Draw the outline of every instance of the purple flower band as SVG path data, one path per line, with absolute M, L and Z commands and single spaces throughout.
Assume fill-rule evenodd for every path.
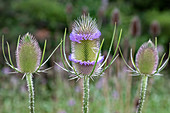
M 91 61 L 83 61 L 74 59 L 73 55 L 71 55 L 73 54 L 69 55 L 69 60 L 73 62 L 78 63 L 82 65 L 86 65 L 84 66 L 89 65 L 94 65 L 95 63 L 95 61 L 89 62 Z M 97 63 L 97 64 L 101 63 L 104 59 L 104 56 L 99 56 Z
M 75 32 L 71 32 L 70 36 L 70 40 L 76 42 L 81 43 L 80 40 L 91 40 L 99 38 L 101 35 L 101 33 L 98 29 L 97 32 L 93 34 L 76 34 Z

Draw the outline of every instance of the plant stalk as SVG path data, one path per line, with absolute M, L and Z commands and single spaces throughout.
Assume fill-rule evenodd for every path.
M 30 113 L 35 113 L 34 108 L 34 90 L 32 78 L 32 74 L 30 73 L 29 72 L 26 76 L 27 83 L 29 94 L 29 102 L 30 106 L 29 104 Z
M 84 76 L 83 83 L 83 113 L 88 113 L 89 111 L 89 77 L 88 76 Z
M 142 76 L 141 85 L 140 98 L 138 107 L 137 112 L 138 113 L 142 113 L 142 110 L 145 99 L 146 91 L 147 89 L 148 77 L 149 76 L 146 75 Z

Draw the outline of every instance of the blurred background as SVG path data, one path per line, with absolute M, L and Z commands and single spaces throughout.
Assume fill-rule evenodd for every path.
M 170 25 L 170 0 L 0 0 L 0 36 L 4 35 L 5 39 L 10 44 L 13 63 L 15 64 L 15 54 L 17 39 L 20 34 L 22 36 L 28 32 L 34 35 L 38 41 L 42 50 L 44 41 L 47 40 L 47 48 L 45 58 L 47 58 L 63 37 L 64 29 L 67 28 L 66 51 L 68 56 L 70 53 L 70 44 L 69 35 L 72 29 L 71 26 L 74 20 L 81 16 L 83 14 L 90 14 L 91 17 L 96 18 L 96 20 L 98 27 L 102 34 L 100 39 L 104 38 L 105 40 L 102 50 L 103 55 L 107 55 L 108 50 L 113 32 L 115 21 L 117 25 L 116 41 L 118 38 L 119 32 L 122 27 L 123 32 L 120 46 L 123 52 L 123 54 L 127 62 L 131 65 L 129 58 L 129 51 L 131 47 L 133 50 L 134 58 L 138 49 L 142 44 L 150 39 L 154 42 L 155 38 L 153 37 L 158 37 L 158 49 L 160 58 L 166 52 L 165 58 L 167 58 L 170 39 L 170 31 L 169 33 Z M 94 81 L 90 81 L 90 113 L 134 113 L 138 104 L 140 87 L 140 77 L 133 77 L 126 71 L 127 69 L 120 56 L 109 69 L 105 73 L 102 77 L 97 77 Z M 50 60 L 44 67 L 54 67 L 49 71 L 38 75 L 34 74 L 35 100 L 35 109 L 37 113 L 81 113 L 82 89 L 82 85 L 81 80 L 77 82 L 75 80 L 69 81 L 69 73 L 65 72 L 58 67 L 54 65 L 53 61 L 55 61 L 62 65 L 60 55 L 59 48 Z M 22 80 L 22 74 L 7 74 L 14 71 L 6 65 L 2 54 L 2 50 L 0 45 L 0 113 L 28 113 L 28 95 L 26 83 L 26 80 Z M 162 73 L 165 76 L 157 76 L 153 78 L 150 78 L 143 111 L 145 113 L 169 113 L 170 109 L 170 78 L 169 76 L 170 70 L 169 64 Z M 110 61 L 114 51 L 113 49 L 109 59 L 108 62 Z M 117 44 L 115 40 L 114 47 Z M 5 47 L 6 52 L 7 54 L 7 47 Z

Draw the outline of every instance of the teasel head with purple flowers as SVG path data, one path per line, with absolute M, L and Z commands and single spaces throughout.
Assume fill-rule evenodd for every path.
M 89 16 L 81 16 L 78 20 L 74 22 L 72 29 L 73 29 L 70 35 L 70 38 L 72 46 L 72 52 L 70 56 L 69 55 L 69 60 L 72 61 L 74 67 L 77 72 L 82 73 L 82 75 L 89 75 L 91 72 L 95 64 L 96 59 L 99 51 L 100 45 L 100 40 L 101 32 L 98 30 L 97 25 L 95 20 L 94 20 Z M 98 71 L 99 69 L 100 63 L 103 61 L 104 57 L 100 55 L 102 54 L 100 52 L 99 55 L 96 66 L 95 71 Z
M 98 28 L 97 25 L 96 20 L 90 17 L 91 16 L 82 15 L 81 17 L 74 21 L 73 25 L 72 26 L 72 31 L 69 36 L 71 41 L 71 52 L 73 52 L 69 55 L 69 59 L 72 63 L 72 66 L 69 62 L 66 56 L 65 51 L 65 45 L 66 29 L 65 32 L 64 37 L 63 44 L 61 47 L 61 55 L 62 59 L 66 61 L 67 65 L 73 70 L 69 70 L 64 62 L 64 67 L 62 67 L 57 63 L 55 61 L 56 65 L 57 65 L 66 71 L 71 73 L 71 79 L 79 79 L 84 77 L 82 76 L 88 76 L 91 78 L 95 76 L 97 76 L 102 75 L 105 70 L 113 63 L 118 56 L 118 54 L 116 57 L 116 52 L 117 52 L 121 37 L 122 31 L 122 29 L 120 33 L 118 42 L 111 61 L 108 66 L 103 67 L 105 64 L 110 54 L 112 48 L 113 42 L 115 36 L 116 28 L 116 24 L 114 30 L 113 35 L 106 59 L 103 58 L 105 57 L 101 55 L 101 50 L 104 40 L 104 38 L 101 43 L 100 45 L 100 39 L 101 33 Z
M 35 113 L 34 106 L 34 91 L 33 82 L 32 78 L 34 73 L 44 72 L 50 69 L 51 68 L 43 69 L 39 69 L 46 64 L 46 63 L 54 53 L 61 43 L 60 41 L 60 43 L 54 50 L 44 63 L 43 62 L 44 57 L 45 53 L 46 46 L 46 42 L 45 40 L 43 52 L 41 58 L 41 51 L 38 43 L 35 38 L 30 34 L 28 33 L 25 35 L 20 39 L 20 36 L 19 36 L 17 44 L 16 55 L 16 59 L 17 67 L 18 68 L 14 67 L 11 57 L 10 47 L 7 41 L 7 46 L 8 50 L 9 62 L 5 54 L 4 45 L 4 36 L 2 39 L 2 49 L 3 55 L 7 65 L 16 71 L 10 73 L 22 73 L 23 75 L 22 79 L 24 79 L 26 77 L 29 94 L 29 100 L 30 106 L 29 104 L 30 113 Z
M 106 62 L 110 54 L 112 48 L 113 42 L 115 35 L 116 27 L 114 30 L 113 35 L 108 53 L 105 60 L 104 58 L 101 54 L 101 50 L 104 40 L 104 38 L 101 43 L 100 45 L 100 39 L 101 33 L 98 29 L 95 19 L 93 19 L 89 16 L 83 15 L 74 22 L 70 36 L 71 43 L 72 47 L 71 48 L 72 52 L 69 56 L 69 60 L 72 62 L 72 66 L 69 62 L 66 56 L 65 49 L 65 45 L 66 29 L 65 32 L 64 37 L 63 44 L 61 47 L 61 56 L 63 63 L 64 67 L 60 66 L 59 64 L 55 62 L 56 64 L 64 70 L 70 73 L 71 73 L 70 80 L 75 79 L 80 80 L 82 77 L 83 81 L 83 105 L 82 109 L 83 113 L 88 113 L 89 109 L 89 79 L 93 79 L 93 77 L 102 75 L 107 68 L 113 63 L 118 56 L 118 54 L 116 57 L 117 50 L 120 42 L 122 31 L 122 29 L 120 33 L 119 38 L 116 49 L 115 48 L 114 54 L 111 61 L 108 65 L 105 65 Z M 71 70 L 66 66 L 65 61 L 67 64 L 71 69 Z

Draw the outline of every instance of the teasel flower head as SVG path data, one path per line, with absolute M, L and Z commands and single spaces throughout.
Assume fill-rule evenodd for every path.
M 130 34 L 134 37 L 140 36 L 141 32 L 141 24 L 140 20 L 138 16 L 134 16 L 132 19 L 130 27 Z
M 143 44 L 139 49 L 136 55 L 136 65 L 140 72 L 144 74 L 152 74 L 156 71 L 158 64 L 158 52 L 151 40 L 149 40 L 149 41 Z
M 113 26 L 115 23 L 118 25 L 120 24 L 120 13 L 118 8 L 115 8 L 112 13 L 112 19 L 111 17 L 112 21 Z
M 39 67 L 41 58 L 41 51 L 37 42 L 33 36 L 28 33 L 26 35 L 22 37 L 19 43 L 19 45 L 16 51 L 16 54 L 17 66 L 20 71 L 24 73 L 31 73 L 35 72 L 35 70 Z
M 55 62 L 56 66 L 57 65 L 64 70 L 71 73 L 70 79 L 79 79 L 85 77 L 83 76 L 87 76 L 91 78 L 95 76 L 101 76 L 104 72 L 104 71 L 110 67 L 110 66 L 115 60 L 118 56 L 118 54 L 116 57 L 116 53 L 118 49 L 118 46 L 120 42 L 122 31 L 123 30 L 121 30 L 116 48 L 114 52 L 114 54 L 107 66 L 106 63 L 108 59 L 112 48 L 115 35 L 116 31 L 116 24 L 114 30 L 110 46 L 106 57 L 104 60 L 104 56 L 101 55 L 101 50 L 104 40 L 104 38 L 101 43 L 100 45 L 100 39 L 101 33 L 98 29 L 95 19 L 93 19 L 89 16 L 83 15 L 81 17 L 74 21 L 73 25 L 72 26 L 72 31 L 69 36 L 71 41 L 71 49 L 72 53 L 69 55 L 69 59 L 72 63 L 72 66 L 68 61 L 65 51 L 65 45 L 66 29 L 64 35 L 63 43 L 61 47 L 61 55 L 62 59 L 66 61 L 67 65 L 73 70 L 69 70 L 64 62 L 63 63 L 64 67 Z
M 75 79 L 80 80 L 78 79 L 83 79 L 83 100 L 82 109 L 83 113 L 88 113 L 89 109 L 89 83 L 90 77 L 93 81 L 93 77 L 97 76 L 101 76 L 104 72 L 115 60 L 118 56 L 118 55 L 115 57 L 120 42 L 121 32 L 119 38 L 116 50 L 115 51 L 111 61 L 107 66 L 106 64 L 107 60 L 110 54 L 112 46 L 113 46 L 113 42 L 115 34 L 115 28 L 114 31 L 113 36 L 108 53 L 105 60 L 103 56 L 101 56 L 101 50 L 104 40 L 104 38 L 100 46 L 100 42 L 99 38 L 101 34 L 102 33 L 98 30 L 96 22 L 90 16 L 82 15 L 78 20 L 74 22 L 70 36 L 71 43 L 72 45 L 72 49 L 71 47 L 72 52 L 69 57 L 69 60 L 72 61 L 72 67 L 71 65 L 68 61 L 65 51 L 65 45 L 66 29 L 65 31 L 63 43 L 63 49 L 61 45 L 61 55 L 64 67 L 55 62 L 59 67 L 68 72 L 72 74 L 70 77 L 70 80 Z M 69 70 L 65 63 L 66 62 L 67 64 L 72 70 Z M 64 59 L 63 57 L 64 54 Z M 65 62 L 64 61 L 65 58 Z
M 16 58 L 17 68 L 14 66 L 11 58 L 10 49 L 9 43 L 7 42 L 8 51 L 9 61 L 8 60 L 5 54 L 4 47 L 4 36 L 2 39 L 2 49 L 3 55 L 7 65 L 16 71 L 12 73 L 22 73 L 24 74 L 23 79 L 28 73 L 31 74 L 40 72 L 44 72 L 51 68 L 42 70 L 41 67 L 45 65 L 48 60 L 49 60 L 61 43 L 61 41 L 59 45 L 58 45 L 47 59 L 45 62 L 43 62 L 45 53 L 46 46 L 46 42 L 45 40 L 43 52 L 41 55 L 41 51 L 39 45 L 34 36 L 29 33 L 26 33 L 21 39 L 20 36 L 19 36 L 17 44 L 16 54 Z
M 157 37 L 160 33 L 161 29 L 160 31 L 160 25 L 158 21 L 155 20 L 151 23 L 150 28 L 150 32 L 153 37 Z
M 45 53 L 46 45 L 46 40 L 45 42 L 43 51 L 42 55 L 42 59 L 41 56 L 41 51 L 37 42 L 33 36 L 31 34 L 27 33 L 26 35 L 21 38 L 21 41 L 19 36 L 17 44 L 16 57 L 17 64 L 17 68 L 13 65 L 10 53 L 10 47 L 7 41 L 8 52 L 9 60 L 8 62 L 7 58 L 5 54 L 4 47 L 4 36 L 2 39 L 2 49 L 3 55 L 7 65 L 16 71 L 11 73 L 20 73 L 24 74 L 22 78 L 23 80 L 26 76 L 27 85 L 28 87 L 29 97 L 29 105 L 30 113 L 35 113 L 34 106 L 34 91 L 33 82 L 32 78 L 34 73 L 43 72 L 44 72 L 50 69 L 50 68 L 42 70 L 43 69 L 40 69 L 50 58 L 56 50 L 61 43 L 57 46 L 51 54 L 43 64 L 43 61 Z
M 163 64 L 163 62 L 165 55 L 165 53 L 162 57 L 160 61 L 161 62 L 158 62 L 159 58 L 158 56 L 159 54 L 157 48 L 157 38 L 155 38 L 155 45 L 150 39 L 149 41 L 144 43 L 139 49 L 136 55 L 136 62 L 134 62 L 132 54 L 132 48 L 131 51 L 131 64 L 132 62 L 133 66 L 135 69 L 134 69 L 128 65 L 123 56 L 120 47 L 119 50 L 121 55 L 126 65 L 130 70 L 131 73 L 132 71 L 132 75 L 137 76 L 142 75 L 146 75 L 150 77 L 157 75 L 161 75 L 160 72 L 165 68 L 168 63 L 170 56 L 170 47 L 169 49 L 169 53 L 168 57 L 165 61 Z
M 72 53 L 69 57 L 69 60 L 73 62 L 73 65 L 75 65 L 76 70 L 81 73 L 87 75 L 91 72 L 95 63 L 100 46 L 100 40 L 99 40 L 101 33 L 98 29 L 97 26 L 96 21 L 94 20 L 89 16 L 82 15 L 78 20 L 74 22 L 72 29 L 73 29 L 70 35 L 70 39 L 72 42 Z M 97 65 L 100 65 L 104 58 L 103 56 L 99 55 L 99 58 L 97 62 Z

